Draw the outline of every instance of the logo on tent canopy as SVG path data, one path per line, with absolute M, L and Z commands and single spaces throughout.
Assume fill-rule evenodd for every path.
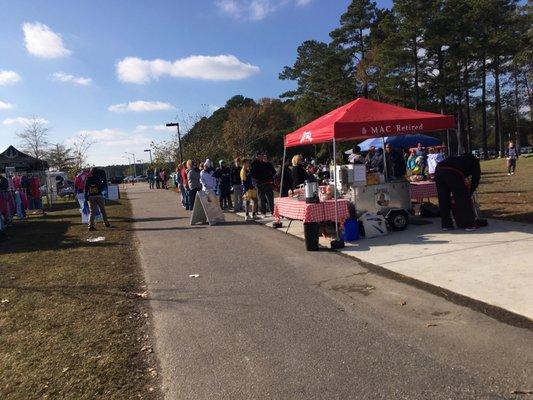
M 363 134 L 361 135 L 366 135 L 367 133 L 367 129 L 364 127 L 363 126 L 361 133 Z
M 312 131 L 304 131 L 300 140 L 300 143 L 308 142 L 312 142 Z

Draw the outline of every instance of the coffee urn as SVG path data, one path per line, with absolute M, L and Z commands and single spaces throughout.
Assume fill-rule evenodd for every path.
M 319 199 L 318 192 L 319 188 L 317 180 L 309 179 L 305 181 L 304 189 L 305 191 L 305 199 L 306 203 L 319 203 Z

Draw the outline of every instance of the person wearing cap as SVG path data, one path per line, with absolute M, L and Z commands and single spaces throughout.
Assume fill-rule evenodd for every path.
M 272 164 L 268 160 L 266 153 L 262 152 L 258 152 L 254 160 L 251 164 L 251 174 L 254 181 L 254 185 L 257 189 L 260 213 L 265 217 L 267 212 L 267 206 L 271 214 L 273 214 L 274 208 L 274 194 L 273 190 L 274 178 L 276 172 Z
M 213 174 L 213 177 L 217 180 L 218 184 L 219 192 L 219 197 L 220 205 L 221 209 L 232 208 L 231 191 L 231 170 L 226 164 L 224 160 L 219 160 L 219 166 Z
M 214 171 L 213 172 L 212 164 L 210 159 L 206 159 L 203 164 L 203 168 L 200 174 L 200 181 L 202 185 L 202 191 L 215 191 L 217 183 L 216 179 L 213 175 Z

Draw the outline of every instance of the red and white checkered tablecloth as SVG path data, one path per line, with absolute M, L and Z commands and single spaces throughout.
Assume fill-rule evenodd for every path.
M 420 202 L 425 198 L 438 197 L 436 182 L 424 181 L 419 182 L 410 182 L 410 195 L 411 199 L 414 199 Z
M 290 219 L 301 220 L 306 223 L 312 222 L 335 221 L 335 200 L 330 200 L 318 203 L 307 204 L 305 201 L 299 201 L 295 199 L 287 197 L 275 199 L 274 216 L 278 222 L 283 216 Z M 341 224 L 349 217 L 348 201 L 344 199 L 337 200 L 338 215 L 338 219 Z

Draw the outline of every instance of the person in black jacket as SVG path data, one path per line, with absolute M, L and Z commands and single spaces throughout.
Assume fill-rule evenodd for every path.
M 402 154 L 394 149 L 391 144 L 387 143 L 385 148 L 385 152 L 387 173 L 387 177 L 391 180 L 399 180 L 403 179 L 406 173 L 406 163 L 404 158 Z M 385 166 L 380 166 L 381 173 L 383 171 Z
M 267 205 L 270 212 L 273 214 L 274 208 L 274 198 L 273 185 L 276 172 L 272 164 L 268 160 L 266 153 L 262 152 L 258 152 L 255 159 L 251 164 L 251 173 L 255 188 L 257 188 L 260 212 L 265 216 L 267 212 Z
M 219 191 L 219 200 L 221 209 L 232 208 L 231 191 L 231 170 L 226 164 L 224 160 L 219 160 L 219 166 L 213 174 L 213 177 L 217 179 Z
M 296 189 L 301 185 L 305 183 L 309 176 L 306 170 L 303 165 L 302 155 L 295 155 L 292 159 L 292 168 L 291 172 L 292 180 L 292 189 Z
M 110 227 L 105 207 L 105 200 L 103 194 L 104 191 L 107 187 L 107 183 L 105 180 L 105 172 L 93 167 L 90 172 L 90 176 L 86 179 L 84 192 L 85 200 L 89 203 L 90 211 L 90 218 L 88 228 L 90 232 L 96 230 L 94 223 L 97 209 L 99 209 L 102 215 L 106 227 Z
M 435 180 L 437 187 L 442 226 L 443 230 L 453 229 L 454 227 L 450 214 L 451 210 L 451 194 L 453 194 L 455 204 L 454 211 L 457 226 L 465 229 L 469 231 L 476 229 L 475 222 L 475 216 L 472 201 L 472 195 L 479 185 L 481 174 L 480 164 L 479 160 L 471 154 L 465 154 L 465 155 L 449 157 L 438 164 L 435 173 Z M 468 187 L 466 180 L 470 176 L 470 187 Z

